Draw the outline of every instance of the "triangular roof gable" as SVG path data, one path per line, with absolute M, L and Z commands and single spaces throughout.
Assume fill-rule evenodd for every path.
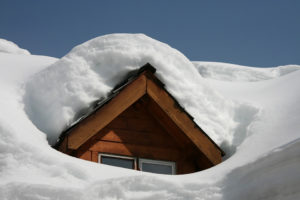
M 219 157 L 215 155 L 225 154 L 204 131 L 194 122 L 192 117 L 184 110 L 172 95 L 168 93 L 163 84 L 154 74 L 156 69 L 149 64 L 146 64 L 137 71 L 131 73 L 126 80 L 119 84 L 112 92 L 106 100 L 100 102 L 93 111 L 64 132 L 61 136 L 60 141 L 62 141 L 64 136 L 68 134 L 68 149 L 75 150 L 77 149 L 86 142 L 119 115 L 134 103 L 146 94 L 155 102 L 195 145 L 212 163 L 216 164 L 220 162 Z

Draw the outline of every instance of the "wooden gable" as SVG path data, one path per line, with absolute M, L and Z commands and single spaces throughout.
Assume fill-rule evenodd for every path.
M 135 78 L 120 87 L 116 95 L 98 109 L 77 124 L 65 134 L 58 146 L 61 151 L 88 160 L 97 161 L 97 153 L 102 152 L 113 153 L 121 155 L 128 155 L 156 159 L 177 161 L 177 163 L 184 162 L 179 169 L 179 173 L 188 173 L 205 169 L 220 163 L 223 152 L 203 131 L 181 107 L 177 102 L 165 89 L 162 84 L 154 75 L 155 69 L 148 64 L 142 68 Z

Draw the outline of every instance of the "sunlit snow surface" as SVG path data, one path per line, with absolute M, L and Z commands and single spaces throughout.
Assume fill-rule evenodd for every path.
M 249 82 L 265 80 L 276 78 L 282 76 L 300 69 L 300 65 L 289 65 L 274 67 L 266 68 L 262 68 L 250 67 L 232 64 L 227 63 L 213 62 L 200 62 L 194 61 L 193 63 L 199 72 L 202 76 L 202 77 L 211 79 L 227 81 L 244 82 Z
M 33 123 L 42 131 L 48 134 L 48 140 L 53 144 L 63 129 L 74 121 L 74 117 L 79 110 L 89 105 L 92 101 L 106 96 L 110 90 L 126 76 L 128 72 L 141 67 L 148 62 L 152 64 L 157 70 L 156 74 L 166 85 L 167 89 L 196 120 L 199 125 L 206 130 L 215 141 L 219 144 L 226 140 L 227 141 L 232 134 L 237 122 L 233 117 L 234 110 L 237 106 L 230 101 L 225 99 L 208 86 L 194 66 L 183 54 L 167 45 L 141 34 L 130 35 L 124 34 L 114 34 L 95 38 L 72 49 L 71 52 L 48 68 L 35 75 L 28 82 L 26 86 L 26 92 L 24 100 L 26 111 Z M 49 108 L 49 112 L 45 112 L 45 108 Z
M 20 48 L 18 45 L 10 41 L 5 40 L 0 38 L 0 52 L 3 53 L 19 54 L 24 55 L 30 55 L 30 52 L 28 50 Z
M 269 69 L 261 69 L 218 63 L 199 62 L 192 63 L 181 53 L 167 45 L 140 34 L 136 35 L 117 34 L 96 38 L 74 48 L 70 53 L 60 60 L 51 57 L 28 55 L 18 55 L 14 53 L 0 53 L 0 180 L 0 199 L 178 199 L 296 199 L 300 199 L 300 104 L 300 73 L 299 66 L 287 66 Z M 56 151 L 49 146 L 48 141 L 53 144 L 62 129 L 73 121 L 74 114 L 96 99 L 105 96 L 126 73 L 143 65 L 148 62 L 156 67 L 158 77 L 165 83 L 167 88 L 178 100 L 183 107 L 195 117 L 195 121 L 219 144 L 224 148 L 228 158 L 218 166 L 201 172 L 179 176 L 156 175 L 102 165 L 70 157 Z

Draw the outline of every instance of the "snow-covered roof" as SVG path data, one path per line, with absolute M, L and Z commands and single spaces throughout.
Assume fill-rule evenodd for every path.
M 27 82 L 25 100 L 31 103 L 26 104 L 26 110 L 35 125 L 41 130 L 47 134 L 49 142 L 53 145 L 56 141 L 62 131 L 68 126 L 78 119 L 75 115 L 96 100 L 106 98 L 112 89 L 131 71 L 138 69 L 146 63 L 150 63 L 157 68 L 156 76 L 165 84 L 170 94 L 175 97 L 182 107 L 183 107 L 194 117 L 195 121 L 217 144 L 221 144 L 226 137 L 222 133 L 231 132 L 235 122 L 232 118 L 232 108 L 236 106 L 233 102 L 222 97 L 205 82 L 193 64 L 181 53 L 166 44 L 160 42 L 141 34 L 113 34 L 95 38 L 80 45 L 72 49 L 71 52 L 48 68 L 33 76 L 31 80 Z M 222 111 L 222 114 L 215 115 L 218 110 Z M 45 113 L 45 108 L 49 109 L 49 112 Z
M 78 119 L 77 119 L 69 126 L 62 132 L 58 139 L 58 140 L 54 146 L 54 148 L 57 148 L 63 140 L 72 130 L 74 128 L 78 125 L 85 119 L 100 109 L 117 95 L 129 84 L 133 81 L 141 74 L 146 71 L 151 72 L 153 75 L 156 71 L 156 70 L 151 64 L 147 63 L 146 64 L 138 69 L 131 71 L 127 74 L 124 79 L 119 82 L 107 96 L 106 98 L 102 98 L 92 103 L 89 107 L 85 109 L 85 112 L 81 112 L 80 116 L 77 115 Z M 185 113 L 194 123 L 194 126 L 199 129 L 201 133 L 205 135 L 214 146 L 221 152 L 222 156 L 226 154 L 225 153 L 205 132 L 205 131 L 194 122 L 194 118 L 190 115 L 170 93 L 164 88 L 165 84 L 160 81 L 159 79 L 155 79 L 156 83 L 164 89 L 173 100 L 175 103 L 177 108 L 181 110 L 181 112 Z

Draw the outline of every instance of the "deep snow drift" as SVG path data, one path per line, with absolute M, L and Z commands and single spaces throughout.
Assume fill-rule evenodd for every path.
M 300 73 L 299 66 L 291 66 L 269 69 L 261 69 L 218 63 L 204 63 L 194 62 L 195 66 L 181 53 L 165 44 L 161 43 L 143 35 L 116 34 L 96 38 L 76 47 L 67 55 L 59 60 L 44 56 L 18 55 L 14 52 L 9 53 L 0 53 L 0 108 L 1 112 L 0 123 L 0 199 L 211 199 L 300 199 L 300 139 L 299 135 L 300 125 Z M 148 61 L 157 68 L 157 74 L 166 85 L 168 90 L 175 96 L 183 107 L 194 116 L 198 124 L 225 149 L 228 158 L 218 166 L 201 172 L 179 176 L 157 175 L 92 163 L 67 156 L 56 151 L 49 146 L 48 142 L 53 143 L 62 129 L 72 122 L 74 114 L 96 99 L 105 96 L 126 73 L 141 66 Z

